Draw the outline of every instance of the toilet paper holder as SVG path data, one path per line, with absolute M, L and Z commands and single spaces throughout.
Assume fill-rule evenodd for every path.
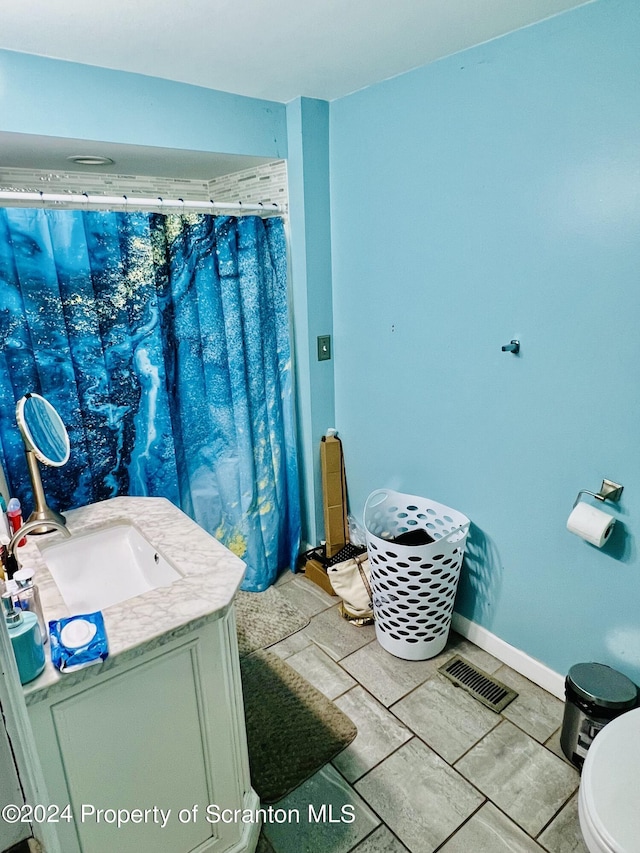
M 624 487 L 608 479 L 603 479 L 601 488 L 598 493 L 594 493 L 588 490 L 584 489 L 580 491 L 574 503 L 574 508 L 578 503 L 582 495 L 586 494 L 591 496 L 602 502 L 609 500 L 615 502 L 619 501 Z

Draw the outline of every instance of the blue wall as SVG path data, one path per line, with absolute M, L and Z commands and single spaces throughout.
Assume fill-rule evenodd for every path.
M 240 96 L 167 80 L 8 51 L 0 50 L 0 131 L 204 151 L 282 158 L 286 156 L 286 110 L 283 104 Z
M 319 446 L 321 438 L 335 421 L 333 360 L 317 362 L 317 335 L 332 335 L 331 244 L 329 184 L 329 106 L 327 102 L 308 98 L 299 98 L 287 104 L 288 149 L 289 153 L 288 168 L 291 246 L 292 300 L 300 466 L 302 491 L 303 541 L 314 545 L 322 538 L 323 524 L 322 483 L 319 461 Z
M 456 606 L 459 612 L 563 674 L 576 661 L 597 660 L 614 666 L 640 681 L 640 431 L 640 6 L 635 0 L 602 0 L 333 102 L 330 111 L 331 201 L 335 356 L 336 424 L 344 440 L 351 506 L 360 515 L 368 491 L 383 486 L 430 497 L 466 512 L 473 522 L 467 565 Z M 565 524 L 579 489 L 597 491 L 604 476 L 626 486 L 620 505 L 606 507 L 620 520 L 610 541 L 601 551 L 566 531 Z M 500 352 L 513 337 L 523 342 L 520 357 Z

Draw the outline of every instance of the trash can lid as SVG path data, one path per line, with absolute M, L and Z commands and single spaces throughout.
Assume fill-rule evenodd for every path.
M 623 674 L 606 665 L 597 663 L 582 663 L 571 666 L 567 678 L 567 684 L 584 700 L 595 703 L 603 708 L 616 709 L 635 707 L 638 690 L 635 684 Z

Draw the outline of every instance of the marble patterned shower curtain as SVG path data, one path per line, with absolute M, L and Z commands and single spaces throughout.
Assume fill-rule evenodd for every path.
M 22 443 L 15 422 L 15 401 L 28 391 L 41 393 L 58 409 L 70 432 L 71 460 L 63 469 L 42 469 L 45 490 L 51 506 L 63 510 L 120 495 L 166 496 L 242 558 L 248 567 L 243 589 L 259 591 L 269 587 L 282 567 L 295 565 L 300 537 L 300 513 L 293 415 L 285 239 L 282 219 L 272 218 L 28 209 L 0 209 L 0 268 L 2 357 L 0 361 L 0 437 L 2 461 L 12 489 L 29 512 L 32 501 Z

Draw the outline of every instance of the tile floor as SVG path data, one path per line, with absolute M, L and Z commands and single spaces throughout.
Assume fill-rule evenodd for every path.
M 373 627 L 357 628 L 340 618 L 335 600 L 302 576 L 288 573 L 278 581 L 279 591 L 312 619 L 307 627 L 270 648 L 337 704 L 357 725 L 358 735 L 349 747 L 278 804 L 277 808 L 297 810 L 300 822 L 268 823 L 263 830 L 276 853 L 536 853 L 586 853 L 579 830 L 577 812 L 578 773 L 563 757 L 558 740 L 564 704 L 474 645 L 452 632 L 446 649 L 438 657 L 422 662 L 409 662 L 391 656 L 377 644 Z M 500 714 L 493 713 L 437 673 L 437 668 L 456 652 L 518 691 L 519 696 Z M 309 803 L 318 815 L 322 804 L 330 805 L 334 822 L 309 820 Z M 352 823 L 341 822 L 340 817 L 356 816 Z

